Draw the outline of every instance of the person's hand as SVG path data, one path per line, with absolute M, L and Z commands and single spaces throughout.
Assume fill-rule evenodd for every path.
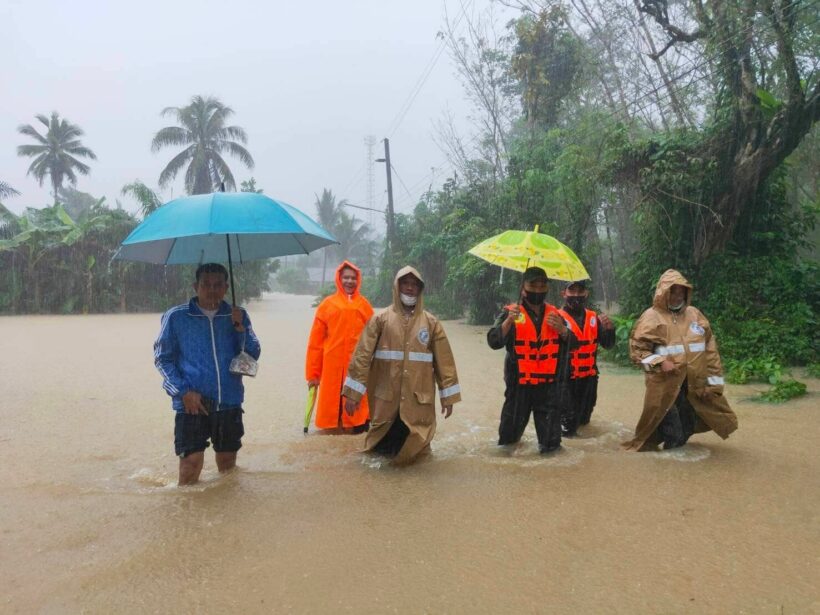
M 202 414 L 207 415 L 208 413 L 202 402 L 202 397 L 200 393 L 192 390 L 184 394 L 182 398 L 185 412 L 193 415 Z
M 309 380 L 308 379 L 307 384 L 308 388 L 312 387 L 316 387 L 320 384 L 320 379 L 318 378 L 314 378 Z
M 662 372 L 669 374 L 675 372 L 677 368 L 674 362 L 669 359 L 665 359 L 661 364 L 661 368 Z
M 441 414 L 442 413 L 443 414 L 445 419 L 450 417 L 452 413 L 453 404 L 449 404 L 442 406 Z
M 354 414 L 360 405 L 360 401 L 355 401 L 349 398 L 345 397 L 344 408 L 346 413 L 350 416 Z
M 605 314 L 601 313 L 598 317 L 600 323 L 602 327 L 606 330 L 610 330 L 614 328 L 614 326 L 610 318 Z
M 232 320 L 234 328 L 237 332 L 244 332 L 245 328 L 243 324 L 243 316 L 242 309 L 237 306 L 232 306 Z
M 547 324 L 557 332 L 562 338 L 567 334 L 568 328 L 564 320 L 557 312 L 551 312 L 547 315 L 546 320 Z
M 719 395 L 721 394 L 719 390 L 713 387 L 707 387 L 697 393 L 699 398 L 705 403 L 709 403 Z
M 520 305 L 516 304 L 512 304 L 507 307 L 508 312 L 506 320 L 511 326 L 517 320 L 521 313 L 521 309 Z

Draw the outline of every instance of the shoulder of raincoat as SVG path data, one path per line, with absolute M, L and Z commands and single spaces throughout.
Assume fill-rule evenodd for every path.
M 461 393 L 453 354 L 443 327 L 436 317 L 423 309 L 423 290 L 419 295 L 418 302 L 411 314 L 406 314 L 398 295 L 398 279 L 410 272 L 424 284 L 420 274 L 411 267 L 405 267 L 396 274 L 393 287 L 393 304 L 370 320 L 364 329 L 349 365 L 343 395 L 353 400 L 359 400 L 366 391 L 370 398 L 371 426 L 366 438 L 365 449 L 371 449 L 382 439 L 398 416 L 410 430 L 406 443 L 395 460 L 399 462 L 411 459 L 429 444 L 435 432 L 435 390 L 437 385 L 442 406 L 460 402 Z
M 630 337 L 630 358 L 645 369 L 646 388 L 643 413 L 636 429 L 635 439 L 625 445 L 632 450 L 639 450 L 650 438 L 677 397 L 683 383 L 687 383 L 687 397 L 705 425 L 703 430 L 711 429 L 724 438 L 737 428 L 737 419 L 723 395 L 724 382 L 720 357 L 709 321 L 699 310 L 691 305 L 692 286 L 677 270 L 669 269 L 661 276 L 656 289 L 652 307 L 645 311 L 636 323 Z M 669 290 L 676 284 L 687 287 L 686 306 L 676 313 L 668 309 Z M 669 373 L 660 371 L 660 364 L 667 359 L 675 363 L 676 371 Z M 706 391 L 715 394 L 709 401 L 704 401 L 703 395 Z
M 359 339 L 360 334 L 373 313 L 371 305 L 359 292 L 362 280 L 361 272 L 352 262 L 344 261 L 337 267 L 335 276 L 336 292 L 323 300 L 317 308 L 309 338 L 306 356 L 305 373 L 306 380 L 318 379 L 320 382 L 315 417 L 316 426 L 320 428 L 337 428 L 341 416 L 343 426 L 350 427 L 362 424 L 367 420 L 366 403 L 352 417 L 340 412 L 341 392 L 347 369 L 347 365 Z M 341 273 L 347 267 L 357 272 L 357 284 L 352 296 L 346 293 L 341 283 Z

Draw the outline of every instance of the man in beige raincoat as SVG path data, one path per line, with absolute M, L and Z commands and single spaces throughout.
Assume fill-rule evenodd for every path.
M 395 457 L 394 462 L 398 464 L 406 463 L 428 449 L 436 429 L 435 390 L 437 383 L 444 417 L 451 416 L 452 405 L 461 399 L 454 357 L 442 325 L 433 315 L 423 310 L 423 278 L 414 268 L 407 266 L 398 271 L 394 280 L 392 305 L 370 319 L 360 338 L 350 363 L 342 394 L 346 398 L 345 409 L 348 413 L 354 412 L 366 391 L 370 402 L 371 425 L 365 441 L 365 449 Z
M 725 440 L 737 427 L 737 418 L 723 394 L 724 384 L 720 355 L 709 322 L 699 310 L 691 305 L 692 285 L 676 270 L 670 269 L 662 274 L 657 285 L 652 306 L 641 315 L 632 332 L 630 340 L 630 358 L 645 370 L 646 389 L 642 415 L 636 427 L 634 439 L 623 444 L 626 449 L 634 451 L 655 450 L 662 441 L 665 449 L 682 446 L 692 434 L 712 430 Z

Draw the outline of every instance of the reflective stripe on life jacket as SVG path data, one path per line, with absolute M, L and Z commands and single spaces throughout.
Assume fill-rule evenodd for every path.
M 564 310 L 558 310 L 560 314 L 568 324 L 581 345 L 575 349 L 571 351 L 570 357 L 571 373 L 570 378 L 575 379 L 589 377 L 597 375 L 595 367 L 595 359 L 597 350 L 598 320 L 594 311 L 585 308 L 585 317 L 583 331 L 579 327 L 575 320 Z
M 540 336 L 536 332 L 534 324 L 525 310 L 521 309 L 521 315 L 514 325 L 515 329 L 514 349 L 516 357 L 519 376 L 518 383 L 524 385 L 535 385 L 554 381 L 557 368 L 559 347 L 558 343 L 559 337 L 557 332 L 547 324 L 546 316 L 552 311 L 558 311 L 552 306 L 547 304 L 541 326 Z

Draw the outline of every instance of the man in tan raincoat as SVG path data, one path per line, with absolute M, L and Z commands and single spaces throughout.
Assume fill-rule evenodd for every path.
M 392 305 L 370 319 L 360 338 L 348 368 L 348 373 L 342 393 L 346 399 L 345 410 L 350 413 L 355 411 L 365 391 L 370 401 L 371 426 L 365 440 L 365 449 L 395 457 L 395 464 L 407 463 L 428 449 L 436 429 L 435 388 L 437 383 L 444 417 L 450 417 L 452 405 L 461 399 L 454 357 L 442 325 L 433 315 L 423 310 L 423 278 L 414 268 L 407 266 L 398 271 L 394 280 Z
M 626 449 L 634 451 L 655 450 L 662 441 L 665 449 L 682 446 L 692 434 L 713 430 L 725 440 L 737 427 L 737 418 L 723 394 L 724 383 L 720 356 L 709 322 L 699 310 L 691 305 L 692 285 L 676 270 L 670 269 L 662 274 L 657 285 L 652 306 L 641 315 L 632 332 L 630 340 L 630 358 L 645 370 L 646 390 L 642 415 L 636 427 L 634 439 L 623 444 Z

